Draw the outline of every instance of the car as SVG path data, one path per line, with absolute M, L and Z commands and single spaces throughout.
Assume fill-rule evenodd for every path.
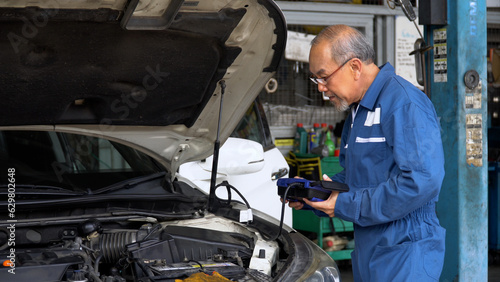
M 245 199 L 241 198 L 238 194 L 232 195 L 233 199 L 241 202 L 248 201 L 250 206 L 281 221 L 282 213 L 282 207 L 280 199 L 277 195 L 277 179 L 289 177 L 289 166 L 284 156 L 274 144 L 263 106 L 258 97 L 248 109 L 236 128 L 228 139 L 220 149 L 216 181 L 218 183 L 226 181 L 236 188 L 243 194 Z M 205 159 L 182 164 L 179 169 L 179 179 L 186 182 L 191 181 L 204 191 L 209 192 L 212 172 L 213 155 Z M 283 223 L 292 226 L 292 214 L 290 210 L 283 214 Z M 228 195 L 226 189 L 219 189 L 215 192 L 218 198 L 227 199 Z
M 157 0 L 65 1 L 21 1 L 0 2 L 0 77 L 2 109 L 0 116 L 0 256 L 3 260 L 0 269 L 0 281 L 171 281 L 179 279 L 207 277 L 244 281 L 339 281 L 339 272 L 334 260 L 308 238 L 268 215 L 252 209 L 248 203 L 216 197 L 217 186 L 239 193 L 229 184 L 217 182 L 217 177 L 220 150 L 266 83 L 274 74 L 282 57 L 286 41 L 286 24 L 282 13 L 273 1 L 260 0 L 162 1 Z M 204 192 L 188 179 L 182 179 L 177 170 L 184 163 L 206 159 L 213 154 L 214 160 L 209 194 Z

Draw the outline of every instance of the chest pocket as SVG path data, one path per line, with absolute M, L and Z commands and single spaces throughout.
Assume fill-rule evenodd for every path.
M 385 159 L 386 155 L 386 137 L 361 137 L 357 136 L 355 140 L 355 144 L 352 149 L 356 152 L 353 153 L 361 158 L 360 161 L 367 164 L 368 167 L 379 164 Z
M 356 132 L 355 145 L 356 154 L 365 160 L 367 158 L 371 165 L 375 165 L 380 162 L 386 157 L 385 153 L 386 147 L 386 139 L 383 135 L 380 122 L 381 108 L 377 107 L 374 111 L 367 111 L 363 126 Z
M 376 108 L 375 111 L 366 112 L 366 116 L 362 114 L 358 117 L 362 119 L 363 123 L 359 122 L 352 130 L 351 135 L 352 133 L 355 137 L 351 139 L 351 144 L 349 144 L 349 151 L 348 155 L 353 166 L 353 181 L 358 185 L 362 187 L 370 187 L 378 184 L 384 176 L 373 172 L 378 171 L 387 171 L 386 165 L 387 153 L 387 146 L 386 139 L 382 131 L 380 120 L 380 108 Z

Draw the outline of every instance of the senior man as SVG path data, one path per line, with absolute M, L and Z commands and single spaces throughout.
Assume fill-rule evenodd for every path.
M 338 111 L 350 110 L 342 132 L 339 161 L 344 170 L 336 175 L 331 176 L 331 180 L 348 184 L 350 192 L 342 193 L 333 192 L 329 198 L 322 202 L 311 202 L 304 198 L 304 203 L 331 217 L 337 217 L 354 223 L 355 248 L 352 255 L 354 281 L 437 281 L 441 273 L 444 259 L 445 231 L 440 225 L 435 211 L 435 207 L 444 176 L 444 158 L 438 119 L 434 108 L 428 97 L 416 87 L 396 74 L 389 62 L 380 67 L 374 64 L 374 51 L 361 32 L 344 25 L 334 25 L 326 28 L 312 41 L 309 60 L 312 81 L 317 84 L 318 90 L 326 95 Z M 289 202 L 290 207 L 301 209 L 304 204 L 300 202 Z

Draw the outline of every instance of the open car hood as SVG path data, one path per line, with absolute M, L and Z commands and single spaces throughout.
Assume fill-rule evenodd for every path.
M 168 168 L 175 171 L 181 163 L 204 158 L 211 154 L 217 135 L 219 113 L 223 96 L 219 138 L 223 144 L 246 110 L 275 71 L 282 56 L 286 40 L 286 27 L 283 15 L 272 0 L 232 0 L 170 1 L 158 0 L 72 1 L 66 0 L 6 1 L 0 0 L 0 76 L 2 108 L 0 112 L 0 130 L 48 130 L 87 134 L 107 138 L 133 147 L 153 155 Z

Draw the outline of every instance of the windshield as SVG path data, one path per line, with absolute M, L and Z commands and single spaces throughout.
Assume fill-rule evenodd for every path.
M 14 168 L 16 173 L 16 184 L 21 185 L 52 186 L 78 191 L 94 191 L 100 188 L 129 179 L 164 171 L 157 162 L 145 154 L 127 146 L 101 138 L 65 133 L 28 131 L 0 131 L 0 158 L 1 170 L 5 175 L 0 178 L 2 186 L 6 184 L 7 170 Z

